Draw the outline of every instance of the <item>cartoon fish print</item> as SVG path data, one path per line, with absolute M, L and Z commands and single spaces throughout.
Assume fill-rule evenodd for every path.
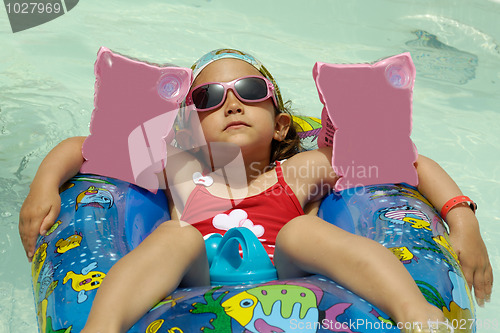
M 325 311 L 321 311 L 318 307 L 324 292 L 315 285 L 305 284 L 275 284 L 256 287 L 237 294 L 228 299 L 221 304 L 225 312 L 249 331 L 261 333 L 268 332 L 286 332 L 293 328 L 294 323 L 321 323 L 322 318 L 327 320 L 329 324 L 326 328 L 334 331 L 342 328 L 343 332 L 353 333 L 349 328 L 336 320 L 352 303 L 338 303 Z M 301 332 L 316 332 L 318 328 L 316 324 L 309 327 L 301 327 Z
M 388 221 L 395 224 L 400 224 L 409 223 L 413 228 L 418 229 L 423 229 L 431 231 L 430 226 L 431 225 L 430 220 L 426 214 L 421 211 L 410 206 L 400 206 L 398 207 L 385 208 L 378 211 L 378 215 L 381 220 Z
M 70 250 L 80 246 L 83 237 L 82 237 L 81 233 L 74 233 L 76 234 L 70 236 L 65 239 L 62 238 L 58 240 L 55 244 L 56 248 L 55 252 L 61 254 L 62 254 Z
M 396 247 L 388 248 L 403 264 L 407 264 L 412 262 L 412 260 L 414 260 L 418 262 L 418 258 L 414 256 L 414 254 L 405 246 L 401 247 Z
M 83 268 L 80 275 L 72 271 L 68 271 L 65 276 L 63 280 L 63 284 L 65 284 L 70 280 L 72 280 L 71 286 L 74 291 L 78 292 L 78 303 L 82 303 L 88 298 L 85 292 L 98 288 L 101 284 L 103 279 L 105 278 L 106 274 L 102 272 L 92 270 L 97 267 L 97 263 L 94 262 Z
M 75 184 L 69 181 L 65 183 L 59 188 L 59 192 L 60 194 L 69 189 L 73 188 L 75 185 Z
M 114 199 L 112 195 L 109 190 L 92 186 L 89 186 L 89 188 L 82 192 L 77 196 L 76 201 L 75 210 L 81 207 L 88 207 L 86 206 L 101 208 L 109 208 L 113 207 Z
M 87 291 L 95 289 L 99 287 L 101 283 L 105 276 L 105 273 L 97 271 L 92 271 L 86 274 L 77 274 L 72 271 L 68 271 L 63 281 L 64 285 L 68 280 L 72 279 L 72 287 L 75 291 L 79 291 L 83 290 Z
M 51 316 L 47 316 L 47 312 L 48 300 L 44 299 L 40 304 L 38 311 L 38 322 L 40 330 L 40 333 L 71 333 L 72 329 L 72 325 L 66 328 L 59 329 L 57 330 L 53 328 L 53 323 L 60 324 L 58 321 L 53 321 Z
M 60 221 L 59 219 L 58 221 L 54 223 L 51 227 L 46 233 L 44 236 L 47 236 L 54 232 L 62 223 L 61 219 Z
M 50 260 L 44 264 L 42 268 L 39 276 L 38 281 L 34 286 L 35 292 L 35 296 L 36 300 L 48 299 L 48 297 L 53 291 L 57 286 L 59 281 L 57 280 L 54 281 L 54 273 L 61 263 L 57 263 L 55 266 Z
M 47 257 L 47 250 L 48 244 L 44 242 L 39 247 L 35 252 L 33 258 L 32 264 L 31 267 L 32 273 L 33 285 L 36 285 L 42 268 L 44 264 Z
M 416 190 L 409 187 L 398 185 L 379 185 L 375 186 L 367 186 L 367 192 L 371 194 L 370 200 L 375 200 L 373 199 L 388 197 L 403 196 L 416 199 L 431 207 L 432 205 L 421 193 Z
M 453 257 L 459 264 L 460 262 L 458 256 L 452 247 L 444 236 L 441 235 L 431 238 L 438 244 L 445 248 Z
M 173 307 L 178 303 L 176 302 L 180 300 L 185 297 L 183 296 L 174 298 L 170 295 L 171 296 L 168 296 L 161 301 L 159 302 L 153 307 L 149 310 L 149 312 L 153 311 L 158 308 L 166 304 L 169 304 L 170 302 L 171 307 Z
M 384 318 L 378 311 L 373 308 L 372 309 L 369 313 L 371 314 L 379 320 L 384 323 L 388 325 L 396 326 L 397 325 L 394 321 L 389 318 L 389 319 Z
M 79 181 L 83 181 L 95 183 L 106 184 L 112 185 L 114 184 L 104 179 L 96 178 L 95 179 L 95 175 L 90 177 L 82 176 L 81 174 L 70 179 L 70 181 L 76 182 Z
M 163 325 L 164 321 L 163 319 L 159 319 L 150 323 L 146 329 L 145 333 L 157 333 L 161 327 Z M 172 328 L 167 330 L 167 333 L 183 333 L 183 330 L 178 327 L 174 327 Z

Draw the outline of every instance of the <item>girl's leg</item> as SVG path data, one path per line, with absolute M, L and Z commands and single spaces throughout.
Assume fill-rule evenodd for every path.
M 169 221 L 162 224 L 136 248 L 116 263 L 109 272 L 98 290 L 92 306 L 90 314 L 83 332 L 95 333 L 100 332 L 104 333 L 123 332 L 129 328 L 156 303 L 176 289 L 181 282 L 191 286 L 204 285 L 209 285 L 209 271 L 204 242 L 202 236 L 194 227 L 178 221 Z
M 278 273 L 279 278 L 288 278 L 311 274 L 322 274 L 344 286 L 377 306 L 397 322 L 406 323 L 436 321 L 444 321 L 444 314 L 437 308 L 428 303 L 423 296 L 409 273 L 394 255 L 380 244 L 374 241 L 345 231 L 317 217 L 309 215 L 305 215 L 294 219 L 286 224 L 280 231 L 276 240 L 276 246 L 274 260 Z

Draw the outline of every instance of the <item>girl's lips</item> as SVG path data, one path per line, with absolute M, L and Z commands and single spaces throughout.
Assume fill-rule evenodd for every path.
M 248 127 L 249 125 L 246 123 L 242 121 L 232 121 L 234 122 L 230 122 L 224 129 L 224 130 L 231 129 L 236 129 L 244 127 Z

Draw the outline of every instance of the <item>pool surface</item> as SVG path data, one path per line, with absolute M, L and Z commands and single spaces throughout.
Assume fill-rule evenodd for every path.
M 291 99 L 297 114 L 319 116 L 322 108 L 312 77 L 312 67 L 316 61 L 339 63 L 369 62 L 406 51 L 410 51 L 417 69 L 414 97 L 412 138 L 420 153 L 438 161 L 457 182 L 464 192 L 479 204 L 477 214 L 496 277 L 500 275 L 500 133 L 500 1 L 496 0 L 431 0 L 338 1 L 334 0 L 278 1 L 181 0 L 140 2 L 131 0 L 91 1 L 81 1 L 68 13 L 48 23 L 13 34 L 4 10 L 0 16 L 0 333 L 37 332 L 37 327 L 30 278 L 30 266 L 25 258 L 17 228 L 19 211 L 33 177 L 44 156 L 60 141 L 70 136 L 88 134 L 88 126 L 93 108 L 94 80 L 93 66 L 100 45 L 141 60 L 189 66 L 202 54 L 214 48 L 231 47 L 245 50 L 260 58 L 279 83 L 285 99 Z M 479 333 L 499 332 L 500 295 L 493 293 L 491 303 L 477 311 Z

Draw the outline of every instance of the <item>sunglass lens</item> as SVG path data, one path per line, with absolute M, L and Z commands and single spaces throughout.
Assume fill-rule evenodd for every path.
M 262 79 L 254 77 L 246 78 L 240 80 L 235 83 L 235 88 L 239 95 L 244 99 L 252 101 L 262 99 L 266 97 L 268 92 L 266 82 Z
M 207 85 L 201 86 L 196 89 L 192 92 L 192 96 L 193 102 L 196 108 L 201 110 L 213 108 L 221 102 L 224 95 L 224 87 L 218 84 L 209 84 Z

